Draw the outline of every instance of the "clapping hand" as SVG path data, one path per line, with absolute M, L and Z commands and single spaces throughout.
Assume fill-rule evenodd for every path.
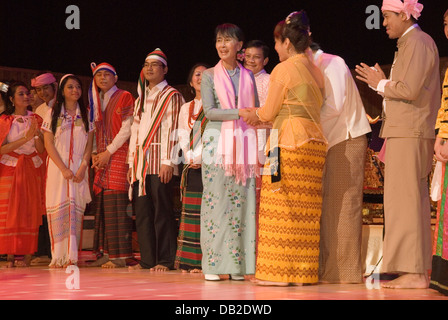
M 370 86 L 375 89 L 377 88 L 380 81 L 381 80 L 386 79 L 386 77 L 384 73 L 378 63 L 373 67 L 369 67 L 367 64 L 363 63 L 359 64 L 361 65 L 356 65 L 355 70 L 358 74 L 357 79 L 366 83 Z
M 38 125 L 37 120 L 33 117 L 31 121 L 31 124 L 28 130 L 25 135 L 25 138 L 27 141 L 33 139 L 34 137 L 35 136 L 39 134 L 38 129 Z

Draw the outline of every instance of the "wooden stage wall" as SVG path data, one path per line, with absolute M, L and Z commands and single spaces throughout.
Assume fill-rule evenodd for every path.
M 372 90 L 366 85 L 355 78 L 355 71 L 351 70 L 359 91 L 367 113 L 373 118 L 381 115 L 382 103 L 382 97 Z M 19 80 L 25 82 L 26 84 L 30 84 L 32 78 L 34 78 L 40 71 L 35 70 L 0 66 L 0 81 L 4 81 Z M 122 81 L 118 80 L 117 86 L 122 89 L 131 92 L 137 98 L 137 82 L 132 82 Z M 190 101 L 193 97 L 189 91 L 189 87 L 185 84 L 173 85 L 177 89 L 182 93 L 186 101 Z M 83 88 L 83 96 L 86 103 L 88 89 L 93 77 L 79 76 L 82 82 Z M 440 60 L 440 70 L 441 84 L 443 81 L 445 72 L 448 66 L 448 57 L 442 57 Z M 383 65 L 382 68 L 387 75 L 389 74 L 391 65 Z M 62 73 L 52 72 L 58 80 L 64 75 Z

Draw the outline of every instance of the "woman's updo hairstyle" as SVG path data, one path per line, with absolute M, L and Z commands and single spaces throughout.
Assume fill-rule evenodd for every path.
M 298 53 L 302 53 L 311 45 L 312 41 L 310 35 L 310 24 L 309 19 L 305 11 L 301 10 L 302 11 L 291 13 L 285 20 L 283 31 L 283 38 L 288 38 Z

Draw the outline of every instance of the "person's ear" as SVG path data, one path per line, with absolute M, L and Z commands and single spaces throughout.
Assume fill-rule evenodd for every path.
M 238 51 L 237 49 L 238 52 L 241 51 L 242 47 L 243 49 L 243 41 L 238 41 L 238 46 L 237 47 Z
M 266 57 L 263 62 L 263 66 L 266 66 L 269 61 L 269 57 Z

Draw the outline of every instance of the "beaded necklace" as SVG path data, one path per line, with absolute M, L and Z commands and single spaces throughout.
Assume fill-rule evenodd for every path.
M 195 101 L 193 98 L 193 100 L 190 104 L 189 110 L 189 114 L 188 125 L 191 130 L 195 122 L 198 118 L 202 111 L 202 106 L 196 115 L 195 113 L 194 115 L 194 111 Z

